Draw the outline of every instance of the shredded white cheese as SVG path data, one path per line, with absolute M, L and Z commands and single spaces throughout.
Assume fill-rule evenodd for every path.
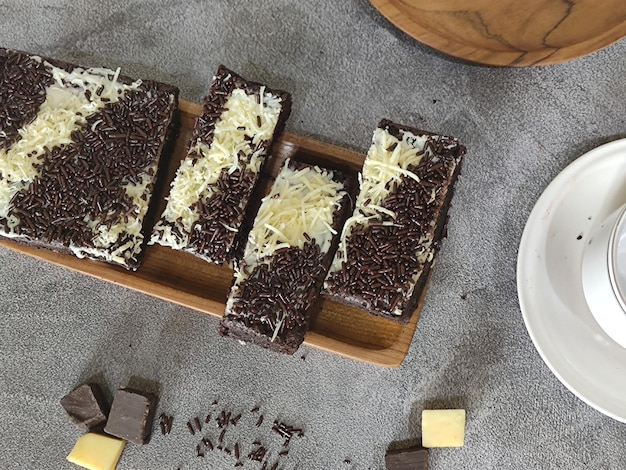
M 243 89 L 235 89 L 225 103 L 225 108 L 215 126 L 213 140 L 209 148 L 199 138 L 190 149 L 190 154 L 180 165 L 171 186 L 167 204 L 159 222 L 156 226 L 150 243 L 157 243 L 179 249 L 186 249 L 190 235 L 199 219 L 199 213 L 192 206 L 199 201 L 209 199 L 216 191 L 215 184 L 224 169 L 231 173 L 246 165 L 248 171 L 259 173 L 265 154 L 265 149 L 255 147 L 261 142 L 272 138 L 282 106 L 280 98 L 268 93 L 262 87 L 260 91 L 261 99 L 257 103 L 257 95 L 248 95 Z M 185 232 L 182 237 L 173 233 L 170 226 L 179 219 Z M 235 226 L 226 228 L 237 231 Z
M 303 247 L 307 239 L 315 239 L 322 252 L 329 251 L 333 236 L 337 233 L 332 227 L 334 214 L 345 194 L 342 183 L 332 180 L 332 173 L 315 166 L 294 170 L 285 164 L 275 181 L 270 192 L 262 201 L 252 229 L 249 234 L 244 257 L 247 262 L 252 263 L 267 259 L 277 250 L 284 247 Z

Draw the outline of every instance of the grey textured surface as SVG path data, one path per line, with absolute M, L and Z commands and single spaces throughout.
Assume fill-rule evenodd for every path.
M 200 101 L 219 62 L 247 76 L 293 92 L 295 107 L 286 129 L 363 151 L 368 147 L 372 131 L 381 117 L 459 137 L 469 149 L 451 212 L 448 237 L 439 256 L 421 319 L 407 358 L 398 369 L 382 369 L 305 347 L 295 357 L 284 357 L 218 337 L 216 319 L 2 249 L 0 253 L 0 469 L 72 469 L 64 459 L 81 433 L 70 424 L 57 400 L 84 379 L 94 376 L 108 387 L 109 396 L 118 386 L 143 381 L 160 393 L 159 410 L 175 415 L 174 432 L 165 438 L 157 432 L 148 447 L 127 446 L 118 469 L 232 468 L 234 460 L 212 453 L 203 460 L 195 459 L 196 438 L 185 431 L 185 420 L 206 412 L 215 397 L 223 408 L 245 411 L 260 403 L 267 422 L 259 429 L 248 412 L 228 439 L 239 439 L 245 450 L 256 437 L 276 443 L 268 427 L 274 417 L 304 428 L 306 436 L 294 442 L 283 466 L 290 469 L 383 469 L 386 447 L 420 438 L 420 411 L 426 407 L 463 407 L 467 409 L 466 447 L 431 451 L 430 469 L 534 468 L 601 469 L 626 467 L 626 426 L 597 412 L 570 393 L 544 365 L 525 328 L 517 301 L 515 267 L 518 244 L 526 219 L 543 189 L 567 164 L 596 145 L 625 135 L 626 45 L 624 41 L 598 53 L 567 64 L 531 69 L 497 69 L 459 62 L 431 50 L 394 29 L 367 1 L 189 1 L 25 1 L 0 2 L 0 45 L 89 65 L 120 67 L 128 75 L 162 80 L 179 86 L 184 100 Z

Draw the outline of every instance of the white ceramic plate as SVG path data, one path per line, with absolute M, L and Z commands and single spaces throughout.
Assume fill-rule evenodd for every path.
M 517 274 L 518 295 L 525 324 L 538 352 L 551 370 L 564 385 L 586 403 L 612 418 L 626 423 L 626 350 L 610 339 L 595 321 L 584 298 L 581 270 L 583 248 L 595 226 L 626 201 L 626 138 L 596 148 L 576 160 L 566 168 L 550 183 L 533 208 L 523 233 L 518 253 Z

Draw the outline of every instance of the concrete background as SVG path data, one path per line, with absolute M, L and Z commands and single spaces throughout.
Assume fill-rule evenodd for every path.
M 433 449 L 430 454 L 430 469 L 537 468 L 597 469 L 626 468 L 626 426 L 592 409 L 566 389 L 542 362 L 524 326 L 517 297 L 515 274 L 517 250 L 525 222 L 542 190 L 569 163 L 593 147 L 625 135 L 626 41 L 567 64 L 538 68 L 494 68 L 460 62 L 427 48 L 396 29 L 365 0 L 296 2 L 282 1 L 47 1 L 13 1 L 0 2 L 0 45 L 82 64 L 122 68 L 124 74 L 177 84 L 183 99 L 200 102 L 219 62 L 246 76 L 292 92 L 295 105 L 286 129 L 364 152 L 381 117 L 458 137 L 468 148 L 463 174 L 455 192 L 447 239 L 437 261 L 418 328 L 406 360 L 398 369 L 379 368 L 306 347 L 295 357 L 285 357 L 219 337 L 217 319 L 0 248 L 0 467 L 10 469 L 73 469 L 64 459 L 81 433 L 70 424 L 57 400 L 86 378 L 95 377 L 112 393 L 118 386 L 142 381 L 160 392 L 159 410 L 175 415 L 174 431 L 167 438 L 156 432 L 151 443 L 143 448 L 127 445 L 118 469 L 232 468 L 234 460 L 212 453 L 203 460 L 195 458 L 196 439 L 184 427 L 185 420 L 204 413 L 215 398 L 221 408 L 246 411 L 235 436 L 247 445 L 258 436 L 271 441 L 270 422 L 274 417 L 305 429 L 305 437 L 293 443 L 284 469 L 383 469 L 386 448 L 418 442 L 421 410 L 427 407 L 462 407 L 467 409 L 466 446 L 459 449 Z M 257 429 L 248 410 L 259 403 L 269 423 Z

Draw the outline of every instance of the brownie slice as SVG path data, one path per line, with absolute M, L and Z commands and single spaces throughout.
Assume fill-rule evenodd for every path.
M 414 311 L 424 288 L 444 231 L 453 190 L 466 149 L 454 138 L 430 133 L 383 120 L 374 132 L 373 141 L 363 166 L 360 189 L 353 214 L 345 223 L 340 244 L 324 284 L 323 294 L 336 300 L 403 323 L 407 322 Z
M 263 199 L 249 236 L 241 263 L 236 267 L 234 283 L 231 289 L 219 330 L 222 335 L 253 343 L 278 352 L 293 354 L 302 342 L 308 327 L 310 311 L 318 295 L 338 241 L 338 231 L 349 210 L 351 177 L 338 172 L 294 161 L 286 160 L 268 195 Z
M 288 92 L 271 89 L 262 84 L 249 81 L 220 65 L 209 92 L 205 99 L 202 113 L 196 121 L 186 158 L 181 162 L 171 186 L 167 204 L 159 222 L 155 226 L 150 244 L 156 243 L 190 253 L 208 261 L 220 264 L 232 262 L 234 250 L 249 201 L 275 137 L 281 130 L 291 110 L 291 98 Z
M 177 104 L 178 89 L 153 81 L 132 80 L 116 71 L 103 68 L 87 68 L 17 51 L 0 48 L 0 235 L 24 243 L 121 265 L 128 269 L 137 269 L 144 242 L 143 223 L 148 209 L 159 161 Z

